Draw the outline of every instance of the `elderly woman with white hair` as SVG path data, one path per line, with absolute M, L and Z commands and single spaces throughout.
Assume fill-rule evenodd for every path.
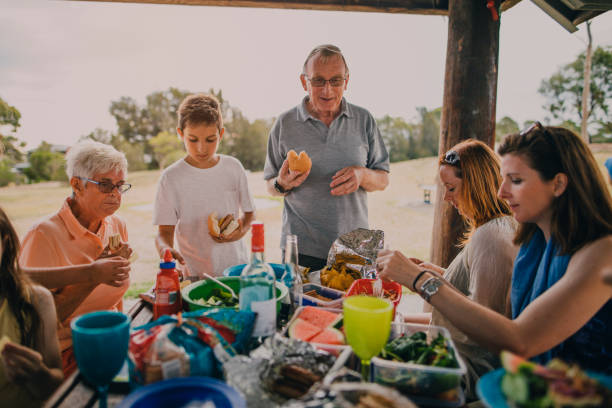
M 77 367 L 72 350 L 70 323 L 71 319 L 81 314 L 99 310 L 121 310 L 123 296 L 129 285 L 130 264 L 128 259 L 131 253 L 125 222 L 114 214 L 120 206 L 122 195 L 130 189 L 131 185 L 126 183 L 127 161 L 124 155 L 111 146 L 96 142 L 81 142 L 72 147 L 67 154 L 66 169 L 73 195 L 66 199 L 58 212 L 34 225 L 24 238 L 20 260 L 21 266 L 31 279 L 51 290 L 55 301 L 58 319 L 58 331 L 64 374 L 68 375 Z

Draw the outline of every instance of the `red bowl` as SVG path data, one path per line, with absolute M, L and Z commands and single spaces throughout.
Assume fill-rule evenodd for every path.
M 345 297 L 357 295 L 373 295 L 373 283 L 376 279 L 358 279 L 353 282 L 346 293 Z M 393 318 L 395 317 L 395 313 L 397 306 L 401 300 L 402 292 L 402 287 L 399 283 L 390 281 L 383 281 L 383 291 L 395 291 L 396 295 L 395 299 L 393 300 L 385 296 L 385 298 L 391 301 L 394 307 L 393 312 Z

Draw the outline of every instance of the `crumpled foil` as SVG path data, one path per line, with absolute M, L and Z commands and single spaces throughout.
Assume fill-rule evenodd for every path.
M 289 399 L 268 390 L 271 385 L 280 375 L 280 368 L 287 364 L 295 364 L 305 368 L 322 377 L 326 375 L 335 362 L 336 358 L 328 353 L 318 350 L 309 343 L 285 337 L 277 333 L 265 341 L 263 345 L 251 352 L 250 356 L 236 356 L 232 358 L 223 365 L 224 376 L 227 383 L 238 390 L 244 397 L 249 408 L 279 407 Z
M 333 243 L 328 254 L 327 264 L 331 266 L 338 261 L 343 261 L 347 266 L 360 271 L 362 277 L 373 277 L 375 274 L 375 262 L 378 252 L 384 248 L 384 232 L 381 230 L 371 230 L 359 228 L 348 233 L 342 235 L 337 239 Z

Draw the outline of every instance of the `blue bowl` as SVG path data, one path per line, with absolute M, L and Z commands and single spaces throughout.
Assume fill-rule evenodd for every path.
M 226 268 L 223 272 L 223 276 L 240 276 L 240 274 L 246 265 L 247 264 L 241 264 L 230 267 Z M 275 273 L 277 281 L 281 281 L 280 280 L 285 271 L 285 265 L 276 263 L 268 263 L 273 269 Z
M 118 408 L 169 408 L 180 407 L 186 405 L 192 401 L 200 401 L 204 402 L 209 400 L 213 402 L 217 408 L 246 408 L 246 403 L 243 397 L 233 388 L 221 381 L 206 377 L 187 377 L 183 378 L 176 378 L 153 383 L 138 389 L 127 396 L 120 404 Z

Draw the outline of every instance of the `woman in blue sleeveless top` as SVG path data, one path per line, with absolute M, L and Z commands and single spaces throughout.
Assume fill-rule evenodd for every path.
M 478 343 L 494 351 L 509 350 L 543 364 L 555 357 L 591 370 L 612 374 L 612 286 L 605 283 L 603 277 L 612 274 L 612 198 L 597 164 L 587 145 L 574 132 L 558 127 L 544 127 L 538 122 L 522 133 L 506 136 L 499 149 L 503 181 L 498 195 L 507 201 L 520 225 L 515 240 L 521 247 L 514 266 L 511 291 L 512 320 L 472 301 L 448 285 L 435 274 L 415 264 L 398 251 L 384 251 L 379 254 L 377 264 L 382 276 L 412 287 L 414 282 L 418 291 L 453 324 Z

